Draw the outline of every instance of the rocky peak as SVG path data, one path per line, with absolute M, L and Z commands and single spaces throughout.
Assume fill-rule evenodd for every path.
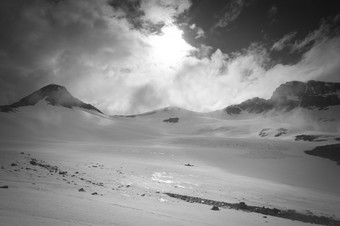
M 45 92 L 47 95 L 47 93 L 56 92 L 68 92 L 66 88 L 63 86 L 55 84 L 50 84 L 48 85 L 47 85 L 41 88 L 40 90 L 41 92 Z
M 16 102 L 10 105 L 0 107 L 0 111 L 14 111 L 16 108 L 21 107 L 29 106 L 37 104 L 39 101 L 45 99 L 48 104 L 55 106 L 61 106 L 69 108 L 76 107 L 83 108 L 89 110 L 94 110 L 100 113 L 103 113 L 93 106 L 89 104 L 83 102 L 76 98 L 71 95 L 65 87 L 59 85 L 53 84 L 49 84 L 36 91 Z

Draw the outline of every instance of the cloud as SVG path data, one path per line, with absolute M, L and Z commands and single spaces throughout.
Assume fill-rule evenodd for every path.
M 191 2 L 188 0 L 142 0 L 141 3 L 141 9 L 145 14 L 143 17 L 144 20 L 157 24 L 158 23 L 168 24 L 172 22 L 175 17 L 185 12 L 191 6 Z
M 189 6 L 187 1 L 156 1 L 157 11 L 147 5 L 151 1 L 141 2 L 144 19 L 152 18 L 161 11 L 162 15 L 161 20 L 169 19 L 168 25 L 161 28 L 167 34 L 148 34 L 139 29 L 135 29 L 130 19 L 126 15 L 126 11 L 108 4 L 106 0 L 96 1 L 59 1 L 37 0 L 34 4 L 16 0 L 12 1 L 0 1 L 2 11 L 0 23 L 4 28 L 0 40 L 0 65 L 1 75 L 0 104 L 8 104 L 13 102 L 48 83 L 56 83 L 67 86 L 73 94 L 86 102 L 90 102 L 107 111 L 119 109 L 123 112 L 130 110 L 130 104 L 123 102 L 130 100 L 137 86 L 144 86 L 155 79 L 158 84 L 166 80 L 165 76 L 175 70 L 171 67 L 179 60 L 194 49 L 181 38 L 182 32 L 172 24 L 173 18 L 186 10 Z M 179 57 L 178 59 L 173 55 L 165 54 L 160 51 L 169 51 Z M 169 42 L 173 37 L 176 42 L 175 49 Z M 176 47 L 181 48 L 179 53 Z
M 196 28 L 196 24 L 195 23 L 191 25 L 188 27 L 193 30 Z
M 199 27 L 197 29 L 197 33 L 195 37 L 195 39 L 204 38 L 205 37 L 205 33 L 203 29 Z
M 273 19 L 277 13 L 278 11 L 278 9 L 276 5 L 273 5 L 269 10 L 267 14 L 270 19 Z
M 285 35 L 279 40 L 272 45 L 271 50 L 280 51 L 286 47 L 292 44 L 290 43 L 292 39 L 296 36 L 297 32 L 292 32 L 290 33 L 289 33 Z
M 232 0 L 226 7 L 224 15 L 219 20 L 216 24 L 215 22 L 214 28 L 218 28 L 218 27 L 222 28 L 225 27 L 232 22 L 237 19 L 237 18 L 241 13 L 245 6 L 245 1 L 243 0 Z
M 309 46 L 315 42 L 319 42 L 323 40 L 323 39 L 327 37 L 327 33 L 329 32 L 329 27 L 328 25 L 323 23 L 318 29 L 308 34 L 303 40 L 297 41 L 296 41 L 292 47 L 292 51 L 300 51 Z
M 190 29 L 196 32 L 195 40 L 196 39 L 203 38 L 205 37 L 205 33 L 203 29 L 200 27 L 196 26 L 196 24 L 193 24 L 189 26 Z
M 204 44 L 201 44 L 198 50 L 198 51 L 195 52 L 194 55 L 195 56 L 200 59 L 205 58 L 209 58 L 212 53 L 213 49 L 213 48 L 214 47 L 210 46 Z
M 2 0 L 0 4 L 0 24 L 3 29 L 0 38 L 0 104 L 9 104 L 50 82 L 65 85 L 74 96 L 99 108 L 109 114 L 134 114 L 172 105 L 196 111 L 208 111 L 221 109 L 231 104 L 235 104 L 255 96 L 269 98 L 274 89 L 283 82 L 294 80 L 306 81 L 310 79 L 333 81 L 339 81 L 340 65 L 340 37 L 323 35 L 320 39 L 311 38 L 307 35 L 306 40 L 312 39 L 317 41 L 309 42 L 309 48 L 304 52 L 301 61 L 294 65 L 272 64 L 266 47 L 258 44 L 253 44 L 243 51 L 231 54 L 225 53 L 206 44 L 202 44 L 196 48 L 187 43 L 182 37 L 183 33 L 175 24 L 175 17 L 186 11 L 190 5 L 185 1 L 157 1 L 154 6 L 142 2 L 131 9 L 139 12 L 134 21 L 126 15 L 129 10 L 108 4 L 106 0 L 91 1 L 69 0 L 60 1 L 40 0 L 33 2 L 14 0 Z M 145 32 L 144 27 L 150 19 L 156 17 L 162 11 L 161 15 L 156 22 L 164 23 L 156 33 Z M 142 27 L 136 27 L 135 21 L 140 21 Z M 302 46 L 305 41 L 301 40 L 295 45 Z
M 316 44 L 324 41 L 330 37 L 339 36 L 340 32 L 338 21 L 339 16 L 340 14 L 338 14 L 332 19 L 323 19 L 321 20 L 319 28 L 309 33 L 304 39 L 300 40 L 296 40 L 294 44 L 291 49 L 291 51 L 296 51 L 300 52 L 305 50 Z
M 165 105 L 168 101 L 167 100 L 167 94 L 166 92 L 162 92 L 162 88 L 158 84 L 154 85 L 151 83 L 141 86 L 139 86 L 133 93 L 131 97 L 131 101 L 129 101 L 129 105 L 130 105 L 128 109 L 129 112 L 146 112 L 150 110 L 151 109 L 156 109 L 160 108 Z

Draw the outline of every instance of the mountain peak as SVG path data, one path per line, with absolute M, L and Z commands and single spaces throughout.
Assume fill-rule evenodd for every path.
M 243 111 L 250 113 L 263 113 L 267 112 L 271 110 L 280 110 L 289 111 L 294 109 L 298 107 L 307 108 L 316 108 L 323 109 L 329 107 L 329 106 L 340 105 L 340 83 L 324 82 L 311 80 L 307 82 L 295 81 L 287 82 L 283 84 L 276 88 L 272 95 L 270 99 L 266 100 L 261 98 L 255 98 L 247 100 L 239 104 L 235 105 L 228 106 L 225 110 L 228 114 L 238 114 Z
M 55 84 L 49 84 L 34 92 L 29 95 L 10 105 L 0 107 L 0 111 L 6 112 L 11 111 L 15 111 L 19 107 L 31 106 L 37 104 L 41 100 L 45 99 L 48 104 L 55 106 L 61 106 L 69 108 L 78 107 L 89 110 L 94 110 L 100 113 L 103 113 L 93 106 L 89 104 L 83 102 L 76 98 L 71 95 L 67 89 L 63 86 Z
M 63 90 L 63 91 L 67 90 L 66 91 L 68 90 L 63 86 L 56 84 L 51 83 L 51 84 L 45 86 L 40 89 L 42 91 L 48 92 L 57 91 Z

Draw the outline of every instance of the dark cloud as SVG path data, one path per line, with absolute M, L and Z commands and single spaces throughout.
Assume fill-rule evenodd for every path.
M 2 103 L 7 103 L 26 94 L 28 89 L 34 89 L 49 82 L 57 82 L 63 84 L 68 84 L 73 82 L 79 82 L 81 78 L 86 79 L 89 71 L 93 69 L 89 62 L 105 65 L 110 61 L 121 60 L 130 56 L 134 43 L 134 39 L 126 34 L 126 29 L 119 22 L 108 19 L 116 12 L 111 11 L 102 1 L 49 1 L 37 0 L 32 2 L 15 0 L 11 1 L 1 1 L 1 20 L 0 24 L 3 29 L 0 38 L 0 64 L 2 87 L 17 87 L 16 91 L 10 91 L 6 89 L 1 89 L 0 96 L 11 96 L 10 100 L 2 98 Z M 18 84 L 27 84 L 24 87 Z
M 146 14 L 140 9 L 141 5 L 141 1 L 137 0 L 111 0 L 107 3 L 111 6 L 118 12 L 115 16 L 119 18 L 126 18 L 132 26 L 136 29 L 142 29 L 143 27 L 144 21 L 143 23 L 142 17 Z
M 278 11 L 278 7 L 275 5 L 273 5 L 269 10 L 267 14 L 270 19 L 273 19 L 277 13 Z

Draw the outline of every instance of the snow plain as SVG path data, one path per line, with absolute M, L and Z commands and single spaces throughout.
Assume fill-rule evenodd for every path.
M 35 106 L 19 108 L 16 113 L 0 113 L 0 167 L 0 186 L 8 185 L 8 189 L 0 189 L 0 225 L 309 225 L 301 222 L 230 209 L 210 210 L 211 206 L 194 203 L 189 203 L 169 197 L 162 193 L 169 192 L 228 202 L 245 202 L 252 205 L 283 209 L 293 209 L 300 212 L 332 217 L 340 219 L 340 168 L 335 162 L 305 154 L 304 150 L 309 150 L 318 145 L 336 143 L 335 139 L 319 142 L 294 141 L 295 135 L 309 133 L 326 134 L 330 137 L 339 137 L 337 118 L 333 121 L 324 120 L 316 125 L 307 118 L 297 120 L 301 112 L 285 117 L 280 116 L 256 117 L 248 115 L 233 117 L 224 115 L 220 112 L 202 114 L 175 108 L 169 108 L 136 117 L 102 116 L 80 110 L 46 105 L 43 101 Z M 274 137 L 278 128 L 286 128 L 289 132 L 278 137 Z M 162 121 L 170 117 L 179 117 L 179 123 L 166 123 Z M 57 166 L 59 172 L 53 172 L 41 166 Z M 268 135 L 261 138 L 258 134 L 264 128 L 268 129 Z M 32 158 L 41 165 L 32 164 Z M 333 114 L 326 117 L 338 117 Z M 78 192 L 82 187 L 85 192 Z M 189 163 L 194 166 L 184 166 Z

